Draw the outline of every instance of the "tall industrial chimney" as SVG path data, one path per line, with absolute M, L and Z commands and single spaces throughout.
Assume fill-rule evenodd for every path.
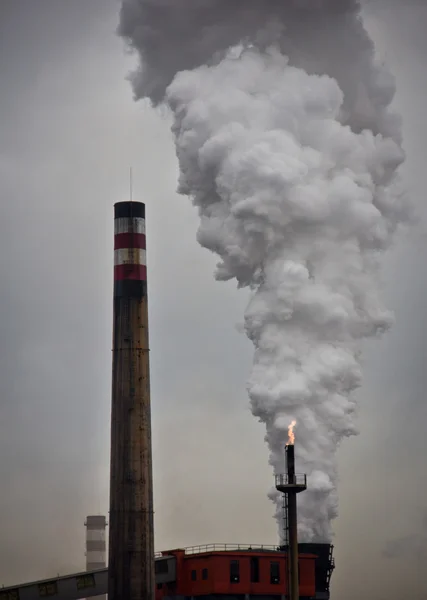
M 106 566 L 106 517 L 104 516 L 92 515 L 87 517 L 85 522 L 86 530 L 86 570 L 91 571 L 99 569 L 104 569 Z M 107 600 L 105 595 L 95 596 L 93 600 Z
M 109 565 L 108 600 L 155 600 L 152 459 L 149 360 L 145 217 L 145 204 L 131 201 L 116 203 L 115 208 L 115 238 L 112 397 L 110 488 Z

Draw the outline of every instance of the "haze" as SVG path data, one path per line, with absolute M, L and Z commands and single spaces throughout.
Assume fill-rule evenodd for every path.
M 3 482 L 0 500 L 0 583 L 6 584 L 84 569 L 84 518 L 88 513 L 108 512 L 108 493 L 112 291 L 112 204 L 128 198 L 128 168 L 134 168 L 134 197 L 147 203 L 157 549 L 211 542 L 276 543 L 276 527 L 266 493 L 271 484 L 263 428 L 250 415 L 245 387 L 253 349 L 237 328 L 247 297 L 232 285 L 213 282 L 214 257 L 198 248 L 195 237 L 197 218 L 188 201 L 175 195 L 176 165 L 168 118 L 143 104 L 134 104 L 126 74 L 133 64 L 115 34 L 118 6 L 114 0 L 5 0 L 0 3 L 0 164 L 2 216 L 0 223 L 0 392 L 0 472 Z M 395 310 L 397 322 L 390 335 L 366 349 L 365 385 L 361 392 L 360 436 L 344 443 L 340 451 L 340 516 L 335 525 L 337 569 L 333 577 L 333 599 L 397 600 L 403 596 L 421 600 L 426 594 L 421 564 L 427 552 L 425 520 L 427 483 L 423 465 L 427 442 L 424 432 L 427 343 L 425 237 L 417 231 L 386 258 L 386 303 Z M 405 146 L 408 156 L 404 172 L 406 185 L 423 217 L 426 125 L 424 111 L 427 76 L 425 71 L 427 7 L 370 3 L 367 23 L 382 56 L 386 57 L 398 80 L 397 106 L 404 118 Z

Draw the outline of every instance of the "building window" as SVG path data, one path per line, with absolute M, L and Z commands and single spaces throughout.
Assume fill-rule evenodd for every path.
M 51 582 L 40 584 L 38 586 L 39 596 L 43 597 L 52 596 L 56 595 L 58 592 L 56 580 Z
M 86 574 L 88 575 L 83 575 L 76 578 L 76 583 L 78 591 L 79 590 L 92 587 L 95 587 L 95 579 L 93 575 L 91 574 Z
M 16 589 L 9 590 L 8 592 L 4 592 L 0 591 L 0 599 L 3 600 L 19 600 L 19 588 L 14 588 Z
M 157 559 L 155 562 L 155 573 L 158 574 L 164 574 L 168 573 L 168 560 L 163 558 L 164 559 Z
M 280 582 L 280 564 L 277 562 L 270 562 L 270 583 L 273 584 L 279 584 Z
M 251 557 L 250 564 L 250 570 L 251 582 L 254 583 L 258 583 L 259 581 L 259 558 L 257 557 Z
M 208 580 L 208 569 L 206 568 L 205 567 L 202 571 L 202 580 Z
M 191 579 L 192 581 L 196 581 L 197 579 L 197 574 L 196 570 L 192 570 L 191 573 Z
M 239 561 L 237 560 L 231 560 L 230 563 L 230 582 L 233 583 L 239 583 L 240 581 L 240 568 Z

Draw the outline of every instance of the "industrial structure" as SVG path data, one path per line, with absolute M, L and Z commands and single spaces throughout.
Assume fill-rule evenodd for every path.
M 295 456 L 293 443 L 286 444 L 286 455 L 287 475 L 276 475 L 276 489 L 284 494 L 284 543 L 287 548 L 288 558 L 288 569 L 287 574 L 289 594 L 289 600 L 299 600 L 299 560 L 297 526 L 297 494 L 307 489 L 306 475 L 298 475 L 295 471 Z
M 81 572 L 68 575 L 21 584 L 0 589 L 0 600 L 37 600 L 48 597 L 54 600 L 75 600 L 95 597 L 107 594 L 108 590 L 108 568 L 88 572 Z M 156 567 L 156 579 L 157 585 L 175 580 L 175 558 L 171 556 L 162 556 L 158 554 L 155 559 Z
M 109 600 L 155 600 L 152 462 L 149 357 L 145 217 L 145 207 L 143 203 L 129 201 L 115 204 L 114 227 L 114 298 L 112 388 L 109 540 L 109 579 L 108 588 Z
M 293 442 L 286 447 L 287 474 L 276 476 L 276 488 L 284 494 L 285 541 L 283 546 L 243 545 L 215 545 L 172 550 L 154 555 L 151 428 L 145 221 L 145 205 L 137 202 L 122 202 L 115 205 L 113 350 L 109 538 L 109 567 L 105 569 L 105 517 L 87 517 L 86 553 L 88 571 L 71 575 L 0 589 L 0 600 L 32 600 L 49 597 L 59 600 L 76 600 L 108 594 L 110 600 L 257 600 L 329 600 L 329 585 L 334 564 L 331 544 L 298 544 L 297 529 L 296 495 L 307 487 L 306 475 L 296 475 Z
M 255 544 L 250 546 L 236 545 L 216 545 L 176 550 L 167 553 L 176 557 L 176 580 L 170 583 L 159 585 L 156 600 L 161 600 L 197 597 L 201 600 L 252 600 L 281 600 L 290 598 L 287 573 L 289 567 L 287 554 L 274 546 L 264 546 Z M 316 569 L 316 556 L 311 554 L 301 554 L 299 558 L 299 574 L 301 595 L 300 599 L 309 600 L 316 597 L 315 573 Z
M 105 516 L 97 515 L 91 515 L 86 518 L 85 524 L 86 530 L 86 540 L 85 544 L 86 560 L 86 570 L 89 572 L 106 568 L 106 528 L 107 524 Z M 99 600 L 106 600 L 106 595 L 97 597 Z
M 289 600 L 289 590 L 287 582 L 288 564 L 287 550 L 281 547 L 257 545 L 230 545 L 203 546 L 174 550 L 155 555 L 155 564 L 156 600 L 180 600 L 192 598 L 200 600 L 273 600 Z M 76 600 L 102 595 L 108 592 L 108 569 L 104 569 L 4 588 L 0 590 L 0 600 L 38 600 L 49 596 L 54 600 Z M 329 544 L 299 544 L 299 580 L 300 600 L 328 600 L 330 575 L 333 569 L 332 548 Z

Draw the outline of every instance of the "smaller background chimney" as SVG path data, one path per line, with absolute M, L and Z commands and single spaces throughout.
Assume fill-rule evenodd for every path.
M 107 524 L 105 516 L 96 515 L 86 516 L 86 570 L 89 571 L 106 568 L 106 528 Z M 94 599 L 105 600 L 107 599 L 107 595 L 95 596 Z

